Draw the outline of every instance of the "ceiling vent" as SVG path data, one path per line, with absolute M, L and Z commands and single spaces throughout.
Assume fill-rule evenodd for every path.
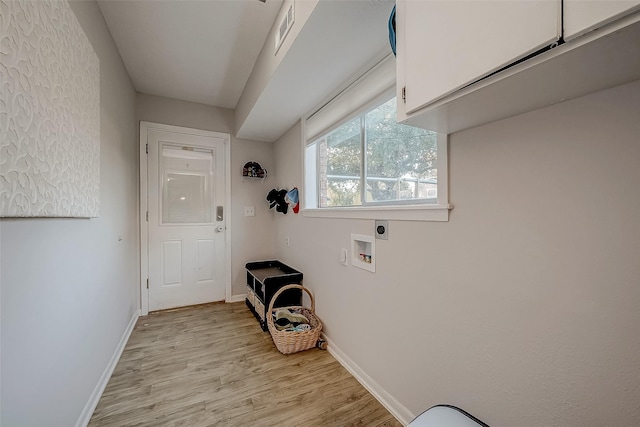
M 288 34 L 294 22 L 294 2 L 291 2 L 288 8 L 286 14 L 282 18 L 279 24 L 275 39 L 275 55 L 277 53 L 284 40 Z

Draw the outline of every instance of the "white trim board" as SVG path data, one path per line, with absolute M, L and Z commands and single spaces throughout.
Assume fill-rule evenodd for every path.
M 113 354 L 94 389 L 90 397 L 82 411 L 75 427 L 85 427 L 87 426 L 112 375 L 140 315 L 140 311 L 138 309 L 134 314 L 126 328 Z
M 400 422 L 406 426 L 416 417 L 406 407 L 399 402 L 370 377 L 352 360 L 341 350 L 324 334 L 322 334 L 323 338 L 327 343 L 327 349 L 332 356 L 366 389 Z
M 139 124 L 139 139 L 140 147 L 139 162 L 140 180 L 139 195 L 138 199 L 140 220 L 139 224 L 140 238 L 140 282 L 139 295 L 141 315 L 148 315 L 149 302 L 148 293 L 146 287 L 146 281 L 148 277 L 149 266 L 148 265 L 148 229 L 146 221 L 146 213 L 148 210 L 148 199 L 142 195 L 147 193 L 148 184 L 147 169 L 147 155 L 146 150 L 148 128 L 147 124 L 141 121 Z
M 234 295 L 227 299 L 225 302 L 230 303 L 243 302 L 246 298 L 246 293 L 244 294 Z
M 226 183 L 225 194 L 225 215 L 226 219 L 225 222 L 226 226 L 225 233 L 225 276 L 226 296 L 225 300 L 232 300 L 232 242 L 231 238 L 232 234 L 231 182 L 232 177 L 231 172 L 231 136 L 229 133 L 225 143 L 225 163 L 226 175 L 225 179 Z

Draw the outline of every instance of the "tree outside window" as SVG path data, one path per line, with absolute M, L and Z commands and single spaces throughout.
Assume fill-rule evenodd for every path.
M 318 148 L 318 190 L 320 207 L 331 207 L 354 206 L 370 204 L 392 204 L 412 202 L 435 203 L 437 195 L 437 133 L 396 123 L 396 100 L 393 98 L 379 106 L 350 120 L 314 142 Z

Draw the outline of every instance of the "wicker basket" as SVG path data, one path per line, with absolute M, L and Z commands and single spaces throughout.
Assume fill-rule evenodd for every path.
M 309 290 L 301 285 L 291 284 L 280 288 L 271 299 L 267 313 L 267 324 L 273 340 L 278 350 L 284 354 L 289 354 L 310 349 L 315 346 L 319 338 L 322 328 L 322 324 L 315 314 L 315 304 L 313 296 Z M 311 329 L 307 331 L 280 331 L 276 329 L 273 318 L 274 311 L 279 309 L 295 309 L 300 311 L 309 321 Z M 309 296 L 311 303 L 311 309 L 300 306 L 279 307 L 274 310 L 274 303 L 281 293 L 289 289 L 300 289 L 306 292 Z

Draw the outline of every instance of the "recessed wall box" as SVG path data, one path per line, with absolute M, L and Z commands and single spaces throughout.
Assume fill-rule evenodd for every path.
M 375 251 L 375 239 L 373 236 L 369 236 L 357 234 L 351 234 L 351 249 L 352 257 L 351 264 L 356 267 L 372 272 L 375 272 L 375 264 L 376 260 Z

